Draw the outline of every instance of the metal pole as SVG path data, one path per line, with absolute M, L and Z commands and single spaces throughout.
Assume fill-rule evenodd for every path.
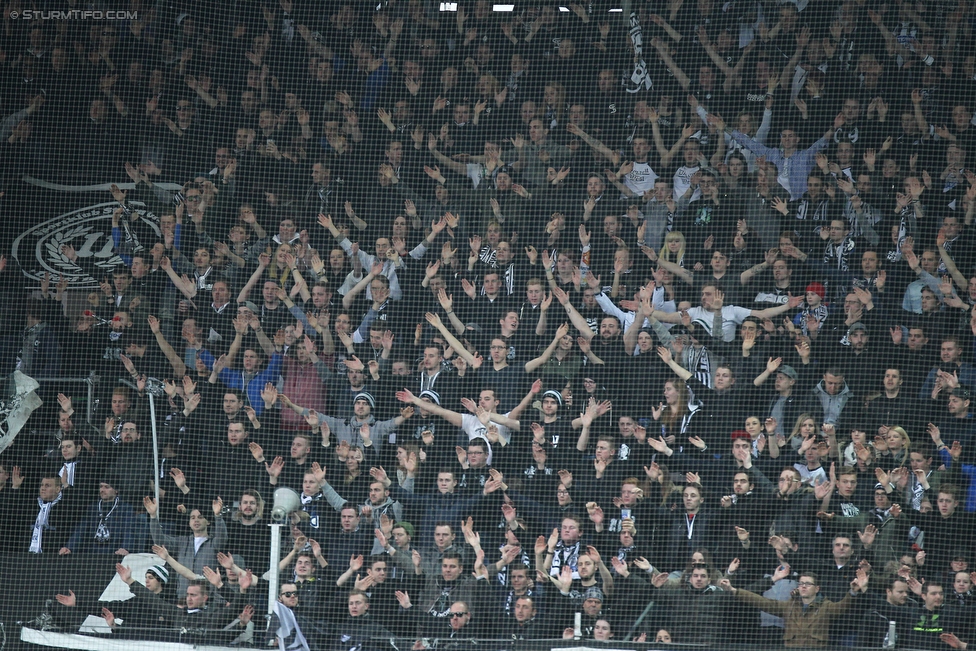
M 629 631 L 623 641 L 630 641 L 637 629 L 645 618 L 649 612 L 651 608 L 655 605 L 655 601 L 650 601 L 644 609 L 640 616 L 635 622 Z
M 147 392 L 149 400 L 152 435 L 153 439 L 154 471 L 154 498 L 158 509 L 160 502 L 160 472 L 159 447 L 157 431 L 156 416 L 153 392 Z
M 274 607 L 277 600 L 277 594 L 279 586 L 279 569 L 281 538 L 281 523 L 270 523 L 271 531 L 271 546 L 269 580 L 268 609 L 268 616 L 274 613 Z
M 93 415 L 94 382 L 94 380 L 90 377 L 86 380 L 87 390 L 86 417 L 86 422 L 91 423 Z

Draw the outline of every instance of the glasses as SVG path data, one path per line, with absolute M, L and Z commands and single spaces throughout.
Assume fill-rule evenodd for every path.
M 468 611 L 456 612 L 451 611 L 453 612 L 450 613 L 451 618 L 462 617 L 468 615 L 469 613 Z
M 816 584 L 812 582 L 799 582 L 798 585 L 802 587 L 816 587 L 817 584 Z
M 297 595 L 297 591 L 288 591 L 286 592 L 281 592 L 280 596 L 288 598 L 294 597 Z

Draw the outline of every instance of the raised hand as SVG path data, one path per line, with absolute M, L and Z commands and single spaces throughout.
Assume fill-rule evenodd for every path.
M 282 457 L 278 455 L 271 464 L 265 463 L 265 468 L 271 478 L 277 479 L 280 475 L 284 468 L 284 461 Z
M 857 534 L 863 546 L 866 548 L 870 547 L 875 541 L 878 531 L 874 524 L 869 524 L 864 531 L 858 531 Z
M 412 603 L 408 593 L 403 591 L 395 591 L 395 596 L 400 606 L 404 609 L 408 609 L 412 607 Z
M 131 584 L 133 580 L 131 574 L 132 573 L 130 568 L 125 566 L 120 563 L 116 563 L 115 567 L 118 574 L 121 580 L 128 584 Z

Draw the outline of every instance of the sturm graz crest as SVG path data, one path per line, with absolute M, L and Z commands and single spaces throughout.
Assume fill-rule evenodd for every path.
M 56 283 L 62 276 L 68 279 L 70 286 L 77 288 L 92 288 L 98 286 L 101 278 L 94 278 L 68 259 L 60 250 L 64 244 L 72 245 L 80 258 L 93 258 L 95 265 L 109 276 L 114 268 L 124 264 L 121 258 L 115 254 L 111 231 L 112 214 L 119 206 L 115 201 L 85 207 L 53 218 L 24 231 L 13 243 L 11 254 L 21 267 L 28 278 L 40 282 L 48 272 Z M 158 218 L 143 203 L 129 201 L 126 205 L 159 235 Z M 121 219 L 131 219 L 126 215 Z

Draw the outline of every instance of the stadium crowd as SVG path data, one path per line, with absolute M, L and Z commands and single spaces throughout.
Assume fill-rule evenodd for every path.
M 459 639 L 633 638 L 664 643 L 959 648 L 976 641 L 976 404 L 976 236 L 976 176 L 968 166 L 976 147 L 976 17 L 968 3 L 884 0 L 538 2 L 496 12 L 487 0 L 346 2 L 132 3 L 129 21 L 22 20 L 10 1 L 3 18 L 0 147 L 4 215 L 30 223 L 21 174 L 74 183 L 130 180 L 112 187 L 114 269 L 68 242 L 57 252 L 95 283 L 83 296 L 55 275 L 29 294 L 15 260 L 0 258 L 0 279 L 17 323 L 16 369 L 37 377 L 99 375 L 100 396 L 91 419 L 81 393 L 58 387 L 0 460 L 1 552 L 89 557 L 116 567 L 134 597 L 105 603 L 59 593 L 53 616 L 65 625 L 100 614 L 118 636 L 144 640 L 172 630 L 227 630 L 254 644 L 292 650 L 379 648 L 378 638 Z M 272 493 L 283 485 L 301 494 L 302 507 L 285 528 L 276 616 L 264 632 Z M 139 576 L 120 561 L 150 551 L 166 562 Z M 161 470 L 155 474 L 148 393 L 154 394 Z

